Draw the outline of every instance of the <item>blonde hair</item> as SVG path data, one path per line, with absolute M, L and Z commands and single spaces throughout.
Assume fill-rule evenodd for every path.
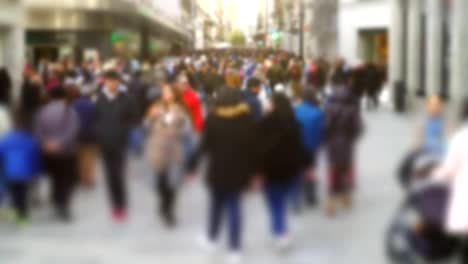
M 443 107 L 443 103 L 439 95 L 432 95 L 426 98 L 426 109 L 429 113 L 434 114 L 440 113 L 442 111 Z

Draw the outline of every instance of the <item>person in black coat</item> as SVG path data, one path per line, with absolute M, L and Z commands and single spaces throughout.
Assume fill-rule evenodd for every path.
M 30 130 L 32 129 L 33 121 L 34 117 L 38 110 L 41 106 L 42 92 L 43 89 L 39 75 L 30 70 L 24 74 L 24 81 L 21 88 L 21 103 L 20 107 L 26 129 Z
M 95 111 L 95 119 L 97 141 L 100 148 L 102 157 L 104 161 L 104 166 L 106 173 L 111 202 L 113 209 L 112 214 L 115 221 L 123 221 L 126 219 L 127 199 L 124 174 L 125 170 L 127 141 L 129 132 L 136 120 L 133 105 L 127 94 L 120 90 L 120 77 L 118 73 L 114 71 L 108 71 L 105 76 L 105 84 L 98 96 Z
M 353 175 L 354 152 L 356 143 L 362 132 L 363 128 L 363 123 L 360 110 L 359 99 L 349 87 L 341 87 L 334 92 L 325 108 L 325 140 L 326 148 L 329 164 L 329 198 L 327 206 L 327 214 L 332 217 L 335 213 L 337 200 L 341 200 L 346 207 L 350 207 L 352 202 L 352 194 L 354 182 Z M 349 82 L 352 86 L 353 79 Z
M 223 88 L 217 98 L 216 106 L 207 118 L 199 149 L 195 152 L 188 165 L 188 169 L 193 172 L 197 165 L 202 155 L 206 155 L 210 161 L 208 166 L 206 182 L 208 186 L 211 201 L 209 222 L 208 239 L 207 244 L 212 246 L 219 236 L 223 211 L 226 210 L 229 224 L 229 246 L 234 258 L 241 249 L 241 231 L 242 227 L 241 210 L 241 203 L 242 193 L 249 185 L 257 167 L 257 152 L 255 147 L 257 130 L 256 129 L 256 122 L 250 111 L 249 106 L 243 101 L 241 93 L 238 89 Z
M 10 101 L 10 98 L 12 86 L 12 81 L 10 76 L 6 68 L 0 68 L 0 103 L 6 105 L 8 105 Z
M 261 163 L 260 170 L 264 177 L 266 199 L 271 216 L 272 234 L 277 241 L 279 247 L 287 247 L 291 241 L 288 233 L 287 216 L 287 206 L 288 195 L 293 187 L 296 179 L 309 165 L 308 155 L 301 141 L 300 126 L 296 120 L 293 108 L 285 94 L 273 94 L 272 103 L 273 110 L 265 116 L 260 125 L 261 159 Z

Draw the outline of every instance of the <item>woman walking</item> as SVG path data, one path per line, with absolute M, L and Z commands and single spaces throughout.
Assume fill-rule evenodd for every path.
M 265 191 L 266 199 L 270 213 L 272 230 L 273 235 L 277 242 L 277 246 L 281 249 L 289 248 L 291 241 L 287 221 L 287 203 L 290 192 L 295 186 L 295 180 L 303 171 L 308 165 L 308 158 L 300 136 L 300 128 L 299 124 L 296 120 L 295 113 L 289 99 L 283 94 L 274 94 L 272 100 L 272 111 L 266 115 L 260 126 L 261 150 L 261 171 L 264 175 Z
M 180 97 L 170 85 L 166 84 L 162 89 L 162 96 L 160 100 L 156 102 L 151 106 L 146 119 L 146 124 L 150 129 L 149 135 L 148 154 L 150 161 L 156 172 L 156 187 L 160 200 L 160 212 L 161 216 L 168 227 L 173 227 L 176 223 L 174 208 L 176 200 L 176 191 L 183 172 L 183 165 L 186 155 L 184 140 L 191 135 L 191 122 L 183 106 L 183 103 Z

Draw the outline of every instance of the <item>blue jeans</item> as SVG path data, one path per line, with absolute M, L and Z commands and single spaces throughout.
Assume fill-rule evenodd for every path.
M 6 195 L 6 192 L 7 188 L 6 183 L 2 177 L 0 177 L 0 206 L 1 206 Z
M 229 248 L 234 251 L 240 250 L 241 246 L 242 219 L 241 210 L 241 193 L 226 193 L 214 191 L 211 191 L 210 195 L 211 203 L 208 233 L 210 240 L 214 241 L 218 238 L 222 221 L 223 214 L 223 210 L 227 210 L 228 221 L 229 229 Z
M 301 209 L 301 205 L 303 196 L 304 178 L 304 175 L 305 174 L 301 173 L 299 175 L 295 177 L 291 183 L 289 185 L 287 189 L 288 195 L 288 201 L 292 206 L 294 210 L 298 211 Z
M 287 214 L 287 204 L 291 186 L 294 184 L 268 184 L 265 189 L 265 194 L 267 203 L 269 208 L 271 220 L 271 224 L 272 232 L 275 237 L 279 237 L 284 235 L 288 233 Z

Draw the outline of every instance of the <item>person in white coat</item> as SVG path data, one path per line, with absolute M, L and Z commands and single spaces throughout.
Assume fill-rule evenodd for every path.
M 450 198 L 447 212 L 446 223 L 446 231 L 451 234 L 465 240 L 463 255 L 463 263 L 468 263 L 468 176 L 468 99 L 463 103 L 462 116 L 463 124 L 450 141 L 447 155 L 439 168 L 435 172 L 434 177 L 436 181 L 445 182 L 449 184 L 450 192 Z

